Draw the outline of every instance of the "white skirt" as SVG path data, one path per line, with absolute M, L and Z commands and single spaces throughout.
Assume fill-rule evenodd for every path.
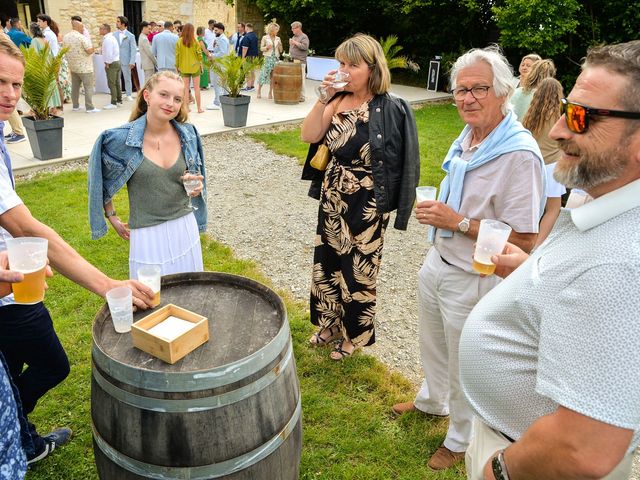
M 130 278 L 134 279 L 138 278 L 137 272 L 139 267 L 150 264 L 161 265 L 161 275 L 186 272 L 196 272 L 203 271 L 203 263 L 199 232 L 196 220 L 192 212 L 182 217 L 149 227 L 130 229 L 130 254 L 129 258 Z
M 553 173 L 555 169 L 556 164 L 555 162 L 551 164 L 545 165 L 546 173 L 546 180 L 547 198 L 558 198 L 565 194 L 566 190 L 565 186 L 556 181 L 553 176 Z

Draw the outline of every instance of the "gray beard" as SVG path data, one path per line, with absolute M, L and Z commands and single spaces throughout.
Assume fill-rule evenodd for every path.
M 628 163 L 628 159 L 624 157 L 624 151 L 626 146 L 618 146 L 607 151 L 596 154 L 582 154 L 579 162 L 571 164 L 560 159 L 557 163 L 553 175 L 555 180 L 569 188 L 576 188 L 584 190 L 589 190 L 602 184 L 619 178 L 625 169 Z

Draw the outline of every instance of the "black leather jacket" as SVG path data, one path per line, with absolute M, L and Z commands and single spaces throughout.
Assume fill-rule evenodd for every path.
M 405 231 L 412 212 L 415 197 L 415 188 L 418 184 L 420 168 L 419 148 L 415 118 L 411 107 L 405 100 L 390 94 L 376 95 L 369 104 L 369 141 L 371 150 L 372 168 L 374 183 L 374 192 L 379 214 L 397 210 L 394 228 Z M 319 199 L 324 172 L 317 170 L 310 166 L 310 161 L 314 156 L 319 144 L 311 144 L 302 172 L 302 179 L 311 181 L 309 196 Z

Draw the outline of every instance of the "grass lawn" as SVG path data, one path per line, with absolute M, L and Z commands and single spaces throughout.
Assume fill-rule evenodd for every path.
M 451 143 L 458 135 L 464 125 L 460 119 L 456 107 L 449 103 L 443 104 L 426 105 L 415 112 L 420 146 L 421 168 L 420 185 L 426 185 L 439 186 L 440 182 L 444 176 L 441 165 Z M 268 148 L 280 154 L 297 157 L 302 165 L 307 155 L 308 145 L 300 141 L 300 127 L 274 133 L 266 132 L 249 133 L 250 137 L 265 144 Z
M 446 432 L 447 420 L 430 420 L 419 414 L 412 413 L 396 419 L 390 414 L 390 406 L 396 402 L 411 399 L 415 392 L 405 378 L 391 373 L 373 357 L 359 354 L 345 362 L 334 362 L 328 359 L 328 350 L 308 348 L 307 340 L 313 331 L 305 305 L 291 300 L 285 292 L 278 292 L 285 298 L 291 325 L 298 376 L 301 384 L 303 416 L 303 449 L 300 479 L 417 480 L 429 479 L 460 480 L 464 478 L 463 466 L 445 472 L 433 473 L 426 466 L 427 457 L 441 444 Z M 71 373 L 65 382 L 51 391 L 41 400 L 31 418 L 43 433 L 60 426 L 69 426 L 75 431 L 72 441 L 28 472 L 27 480 L 85 480 L 97 478 L 92 449 L 90 408 L 91 348 L 91 323 L 103 300 L 56 274 L 49 282 L 46 301 L 58 333 L 70 359 Z M 128 247 L 111 229 L 106 237 L 98 241 L 91 241 L 87 219 L 86 173 L 74 172 L 54 175 L 43 175 L 29 182 L 18 184 L 17 190 L 36 218 L 43 220 L 57 231 L 83 255 L 109 275 L 118 278 L 126 278 L 128 270 Z M 422 184 L 435 184 L 439 177 L 438 166 L 449 144 L 461 127 L 454 107 L 439 105 L 417 111 L 422 151 Z M 236 259 L 228 248 L 203 236 L 203 255 L 206 269 L 244 275 L 269 284 L 269 280 L 253 263 Z M 126 217 L 128 207 L 125 196 L 120 193 L 114 207 Z M 278 143 L 294 145 L 300 131 L 291 135 L 278 134 Z M 251 134 L 266 142 L 270 134 Z

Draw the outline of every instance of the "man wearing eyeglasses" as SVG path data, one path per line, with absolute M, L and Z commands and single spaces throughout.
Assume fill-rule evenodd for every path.
M 590 49 L 572 91 L 562 103 L 563 114 L 549 133 L 564 152 L 553 175 L 560 183 L 587 191 L 595 200 L 572 210 L 563 210 L 547 240 L 530 256 L 511 244 L 505 254 L 493 257 L 499 274 L 507 278 L 480 302 L 467 319 L 460 341 L 460 383 L 476 414 L 474 438 L 467 455 L 467 472 L 470 479 L 593 479 L 620 480 L 629 478 L 634 450 L 640 445 L 640 326 L 639 322 L 640 298 L 640 126 L 640 40 Z
M 460 388 L 458 370 L 458 340 L 468 315 L 478 301 L 501 280 L 494 275 L 482 276 L 472 269 L 472 257 L 481 219 L 495 219 L 512 226 L 510 241 L 529 251 L 535 243 L 544 198 L 542 157 L 534 138 L 517 120 L 509 105 L 509 99 L 515 90 L 512 68 L 497 47 L 471 50 L 457 60 L 452 71 L 453 93 L 458 111 L 466 126 L 450 148 L 442 167 L 448 174 L 441 184 L 438 201 L 421 201 L 416 208 L 416 217 L 421 224 L 430 225 L 430 239 L 433 244 L 418 275 L 419 341 L 425 379 L 414 401 L 394 405 L 393 409 L 396 414 L 417 410 L 432 416 L 450 416 L 448 431 L 442 446 L 432 455 L 427 465 L 434 470 L 449 468 L 464 458 L 472 433 L 472 413 Z

